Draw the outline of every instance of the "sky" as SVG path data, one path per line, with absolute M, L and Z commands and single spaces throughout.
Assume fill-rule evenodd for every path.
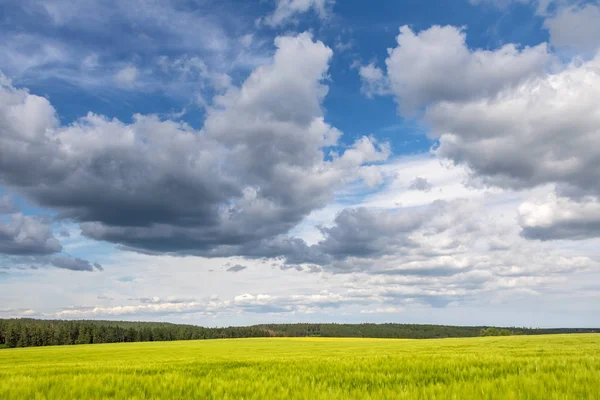
M 425 1 L 293 0 L 51 0 L 0 0 L 0 318 L 15 317 L 163 321 L 211 326 L 306 322 L 381 322 L 542 327 L 600 327 L 600 0 L 429 0 Z

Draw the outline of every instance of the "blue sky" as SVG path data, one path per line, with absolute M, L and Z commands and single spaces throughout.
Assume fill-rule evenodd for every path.
M 598 294 L 600 229 L 600 108 L 600 2 L 579 0 L 339 1 L 330 0 L 184 1 L 137 1 L 0 0 L 0 123 L 0 317 L 107 318 L 182 321 L 204 325 L 244 324 L 275 321 L 404 322 L 546 326 L 598 326 L 600 313 L 593 300 Z

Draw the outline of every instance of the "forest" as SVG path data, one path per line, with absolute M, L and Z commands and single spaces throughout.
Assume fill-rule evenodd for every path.
M 458 326 L 401 324 L 282 324 L 272 324 L 237 327 L 210 328 L 190 325 L 150 322 L 136 322 L 87 320 L 0 319 L 0 348 L 106 343 L 187 340 L 262 337 L 344 337 L 425 339 L 459 337 L 583 333 L 600 332 L 600 329 L 578 328 L 545 329 L 533 328 L 504 328 L 481 326 L 464 327 Z

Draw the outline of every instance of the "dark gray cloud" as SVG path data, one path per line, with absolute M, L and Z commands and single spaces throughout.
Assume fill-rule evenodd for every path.
M 336 218 L 332 227 L 320 228 L 325 238 L 317 246 L 320 251 L 336 259 L 342 259 L 353 256 L 362 257 L 371 257 L 380 256 L 392 252 L 396 253 L 405 248 L 415 246 L 409 236 L 424 223 L 427 217 L 427 211 L 419 210 L 404 212 L 375 211 L 364 208 L 343 210 Z
M 463 201 L 448 202 L 437 201 L 428 206 L 398 210 L 346 209 L 339 213 L 331 226 L 320 228 L 324 238 L 314 245 L 309 245 L 301 239 L 282 236 L 241 246 L 221 246 L 209 251 L 212 257 L 242 256 L 250 258 L 278 258 L 282 260 L 281 268 L 286 269 L 296 268 L 313 272 L 326 271 L 337 273 L 365 272 L 383 274 L 430 275 L 437 273 L 441 275 L 450 275 L 466 271 L 469 266 L 453 259 L 444 259 L 443 256 L 449 252 L 461 252 L 459 239 L 448 240 L 444 235 L 451 229 L 453 234 L 467 241 L 477 236 L 479 226 L 465 222 L 470 211 L 467 203 Z M 443 238 L 434 241 L 436 235 Z
M 390 151 L 368 138 L 362 138 L 344 152 L 325 160 L 324 148 L 336 145 L 341 132 L 324 122 L 321 105 L 328 88 L 323 83 L 332 53 L 323 43 L 313 41 L 308 33 L 292 37 L 278 37 L 275 42 L 278 49 L 272 63 L 254 71 L 240 88 L 233 88 L 215 99 L 215 106 L 209 109 L 204 127 L 198 131 L 180 123 L 159 120 L 156 116 L 136 116 L 130 125 L 91 114 L 68 126 L 60 125 L 54 109 L 47 100 L 15 88 L 4 79 L 0 91 L 4 106 L 0 107 L 0 183 L 9 185 L 39 205 L 57 210 L 58 217 L 81 222 L 82 233 L 90 238 L 112 242 L 144 251 L 210 255 L 212 250 L 224 246 L 242 246 L 286 233 L 313 210 L 324 206 L 332 197 L 335 189 L 345 181 L 357 178 L 357 170 L 361 165 L 385 159 Z
M 55 267 L 75 271 L 86 271 L 103 270 L 103 268 L 97 263 L 91 263 L 88 261 L 78 258 L 65 257 L 59 256 L 61 257 L 54 257 L 50 259 L 50 263 Z
M 37 270 L 43 267 L 53 267 L 62 269 L 66 269 L 74 271 L 104 271 L 103 267 L 98 263 L 95 263 L 63 253 L 51 253 L 53 254 L 39 255 L 12 255 L 0 254 L 0 261 L 4 262 L 9 266 L 1 267 L 9 270 L 14 268 L 22 270 L 28 269 Z
M 522 234 L 525 238 L 545 241 L 552 240 L 583 240 L 600 236 L 600 221 L 573 221 L 571 222 L 563 221 L 551 226 L 535 226 L 522 228 Z
M 246 269 L 248 267 L 237 264 L 239 265 L 235 265 L 228 268 L 227 269 L 228 272 L 234 272 L 234 273 L 242 271 Z
M 436 201 L 427 206 L 394 210 L 376 210 L 363 208 L 343 210 L 335 219 L 333 226 L 320 228 L 325 239 L 310 248 L 311 254 L 319 254 L 321 260 L 326 260 L 329 264 L 341 267 L 344 263 L 336 263 L 348 259 L 363 260 L 367 263 L 385 256 L 404 257 L 408 262 L 410 254 L 417 252 L 429 253 L 428 256 L 435 256 L 441 250 L 454 248 L 460 244 L 456 241 L 443 242 L 437 243 L 437 250 L 425 249 L 424 244 L 428 237 L 443 233 L 451 229 L 459 229 L 464 238 L 470 237 L 472 231 L 479 228 L 466 222 L 464 215 L 470 211 L 468 202 L 460 200 L 451 202 Z M 368 268 L 374 270 L 385 269 L 383 265 Z M 319 264 L 319 257 L 313 257 L 312 263 Z M 357 267 L 362 264 L 361 260 L 354 265 Z M 456 223 L 462 220 L 462 224 Z
M 392 254 L 399 256 L 419 247 L 419 243 L 410 238 L 413 234 L 423 228 L 427 222 L 446 212 L 449 207 L 448 202 L 436 202 L 430 206 L 407 210 L 389 211 L 380 211 L 363 208 L 346 209 L 339 213 L 331 226 L 319 228 L 325 239 L 313 245 L 309 245 L 302 239 L 280 235 L 276 237 L 246 243 L 242 245 L 220 245 L 206 251 L 197 251 L 193 254 L 210 257 L 219 257 L 240 256 L 259 259 L 266 258 L 280 258 L 283 262 L 282 268 L 308 269 L 316 273 L 321 269 L 338 272 L 352 272 L 374 268 L 372 262 L 377 258 Z M 436 230 L 445 229 L 438 224 L 445 222 L 430 223 L 428 228 Z M 364 260 L 364 265 L 360 262 L 344 263 L 349 259 Z

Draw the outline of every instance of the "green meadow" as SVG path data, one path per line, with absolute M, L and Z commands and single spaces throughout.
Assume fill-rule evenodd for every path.
M 104 344 L 10 349 L 0 349 L 0 399 L 104 399 L 109 398 L 132 399 L 600 399 L 600 334 L 578 334 L 572 335 L 524 336 L 421 340 L 388 339 L 274 338 Z

